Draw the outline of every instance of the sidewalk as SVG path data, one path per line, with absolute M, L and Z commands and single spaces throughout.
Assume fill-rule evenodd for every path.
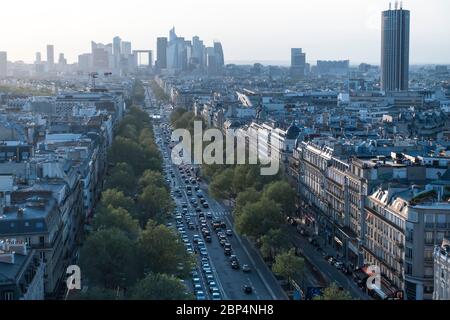
M 362 300 L 370 300 L 371 298 L 356 285 L 350 277 L 345 275 L 327 262 L 321 253 L 317 251 L 317 248 L 310 244 L 306 238 L 302 236 L 297 232 L 296 228 L 292 226 L 288 226 L 287 231 L 294 245 L 299 248 L 300 252 L 320 273 L 329 283 L 333 282 L 337 283 L 351 294 L 354 298 Z M 332 252 L 330 246 L 323 250 L 328 254 L 332 255 L 337 252 Z

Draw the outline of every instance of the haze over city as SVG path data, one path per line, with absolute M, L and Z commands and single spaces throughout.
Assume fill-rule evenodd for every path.
M 226 62 L 278 62 L 286 65 L 289 60 L 289 48 L 299 46 L 308 52 L 307 61 L 321 59 L 350 59 L 351 63 L 366 62 L 379 65 L 380 43 L 380 12 L 388 7 L 388 0 L 340 0 L 294 1 L 286 0 L 272 1 L 204 0 L 188 1 L 176 0 L 158 1 L 130 0 L 125 3 L 118 1 L 60 1 L 54 0 L 32 1 L 19 0 L 3 2 L 0 17 L 0 50 L 8 51 L 8 60 L 13 61 L 22 60 L 32 63 L 36 51 L 45 51 L 45 44 L 54 44 L 56 52 L 64 52 L 69 63 L 76 62 L 79 53 L 89 51 L 90 41 L 109 42 L 115 34 L 130 40 L 136 49 L 155 49 L 157 36 L 167 36 L 168 30 L 175 25 L 177 32 L 189 38 L 199 34 L 206 41 L 220 40 L 226 48 Z M 450 0 L 410 0 L 403 2 L 403 6 L 412 12 L 410 63 L 448 63 L 450 58 L 450 41 L 450 29 L 447 25 Z

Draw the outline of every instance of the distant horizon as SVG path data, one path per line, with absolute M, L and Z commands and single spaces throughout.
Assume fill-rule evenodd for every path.
M 271 66 L 290 67 L 290 60 L 250 60 L 242 59 L 240 60 L 225 60 L 225 65 L 230 64 L 241 65 L 245 66 L 246 65 L 254 65 L 255 63 L 259 63 L 265 66 Z M 450 62 L 445 63 L 445 62 L 440 63 L 430 62 L 414 62 L 410 63 L 410 67 L 413 66 L 434 66 L 443 65 L 450 66 Z M 354 62 L 350 61 L 349 67 L 357 67 L 362 63 L 366 63 L 370 65 L 380 67 L 380 63 L 369 62 L 365 61 L 358 62 Z M 8 56 L 8 63 L 24 63 L 28 65 L 34 64 L 34 62 L 28 62 L 20 60 L 11 61 Z M 316 65 L 317 60 L 313 61 L 305 61 L 312 66 Z M 320 60 L 348 60 L 346 59 L 317 59 Z M 78 62 L 72 62 L 68 64 L 74 64 Z M 41 62 L 46 63 L 45 59 Z M 155 62 L 153 60 L 153 65 Z
M 291 66 L 289 60 L 282 61 L 284 60 L 248 60 L 242 59 L 244 60 L 225 60 L 225 64 L 248 65 L 252 65 L 256 63 L 260 63 L 264 65 L 282 66 L 287 67 Z M 446 65 L 450 65 L 450 62 L 444 63 L 416 62 L 418 63 L 414 62 L 409 64 L 412 66 L 419 66 Z M 377 63 L 364 61 L 358 62 L 353 62 L 350 59 L 350 67 L 356 67 L 362 63 L 366 63 L 373 66 L 380 66 L 380 62 Z M 314 66 L 317 60 L 313 61 L 305 61 L 309 64 Z M 339 59 L 317 59 L 320 60 L 339 60 Z M 340 59 L 345 61 L 347 59 Z
M 111 43 L 114 35 L 131 42 L 133 49 L 149 49 L 156 53 L 156 37 L 167 36 L 174 25 L 178 35 L 190 39 L 197 34 L 209 47 L 216 38 L 222 42 L 226 61 L 280 61 L 284 64 L 290 60 L 290 48 L 300 47 L 306 53 L 306 61 L 335 60 L 366 61 L 371 64 L 380 63 L 381 41 L 381 12 L 389 8 L 389 0 L 314 0 L 298 0 L 294 2 L 287 0 L 279 0 L 275 6 L 271 0 L 260 0 L 257 7 L 250 1 L 228 0 L 198 0 L 194 1 L 170 0 L 155 3 L 144 0 L 129 0 L 124 6 L 117 0 L 110 0 L 107 5 L 102 1 L 80 0 L 76 2 L 53 0 L 43 0 L 24 3 L 20 1 L 3 3 L 2 10 L 5 14 L 0 21 L 0 51 L 6 51 L 10 61 L 21 61 L 33 63 L 36 52 L 41 52 L 42 60 L 46 61 L 46 44 L 55 45 L 55 59 L 62 52 L 69 63 L 77 62 L 79 54 L 90 52 L 90 41 Z M 450 64 L 450 41 L 450 27 L 448 17 L 450 10 L 450 0 L 405 0 L 402 7 L 411 12 L 410 60 L 412 64 Z

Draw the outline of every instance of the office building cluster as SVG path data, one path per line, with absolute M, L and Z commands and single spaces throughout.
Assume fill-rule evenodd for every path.
M 217 41 L 214 42 L 212 47 L 206 47 L 202 40 L 198 36 L 194 36 L 191 40 L 187 40 L 183 37 L 178 37 L 173 27 L 169 34 L 169 38 L 163 37 L 157 38 L 157 56 L 156 65 L 157 73 L 179 74 L 181 72 L 192 72 L 214 76 L 222 75 L 224 70 L 224 55 L 221 43 Z

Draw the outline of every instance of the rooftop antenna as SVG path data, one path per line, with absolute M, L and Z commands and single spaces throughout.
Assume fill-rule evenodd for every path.
M 389 2 L 389 9 L 390 11 L 392 7 L 392 3 L 390 2 Z
M 395 1 L 395 10 L 399 9 L 398 8 L 398 1 Z

